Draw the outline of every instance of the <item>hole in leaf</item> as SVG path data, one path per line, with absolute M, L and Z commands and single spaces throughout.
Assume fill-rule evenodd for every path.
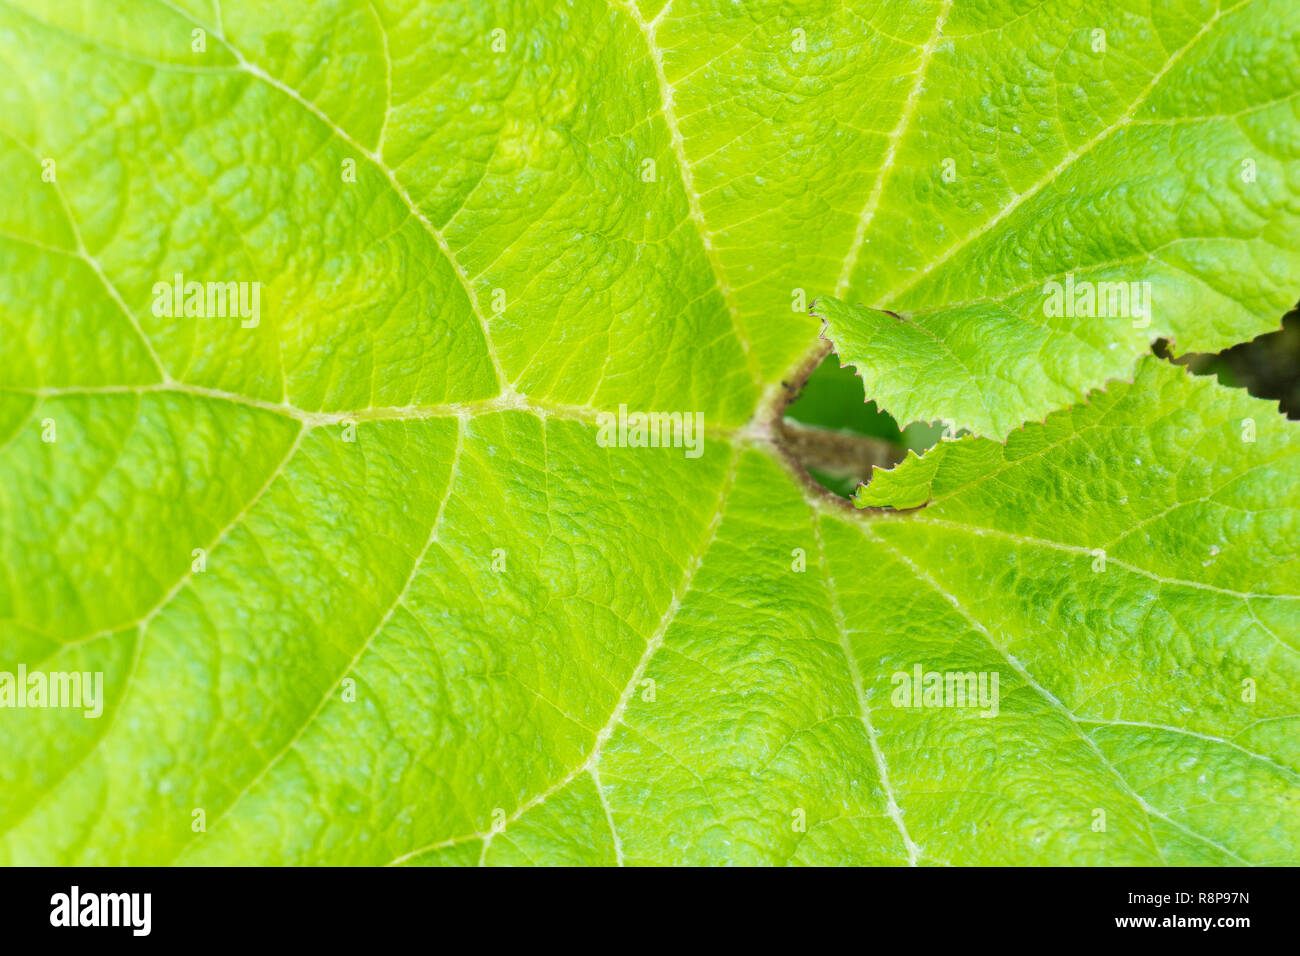
M 1300 306 L 1284 316 L 1280 330 L 1265 334 L 1217 353 L 1188 353 L 1172 358 L 1169 341 L 1162 339 L 1155 341 L 1153 352 L 1159 357 L 1187 367 L 1195 374 L 1216 376 L 1222 386 L 1243 387 L 1255 397 L 1278 402 L 1282 411 L 1292 420 L 1300 420 Z
M 894 418 L 866 400 L 862 381 L 851 367 L 841 367 L 838 356 L 830 352 L 809 376 L 796 398 L 784 410 L 781 439 L 784 447 L 816 483 L 834 495 L 848 498 L 858 485 L 870 480 L 873 466 L 887 468 L 902 460 L 910 449 L 919 454 L 936 444 L 945 433 L 942 423 L 915 422 L 901 428 Z M 1300 304 L 1283 318 L 1281 329 L 1217 353 L 1187 353 L 1173 358 L 1168 341 L 1159 338 L 1153 345 L 1153 353 L 1202 375 L 1215 375 L 1224 386 L 1243 387 L 1255 397 L 1275 400 L 1290 419 L 1300 420 Z
M 879 409 L 874 401 L 867 402 L 862 381 L 851 367 L 841 367 L 839 357 L 831 352 L 813 371 L 794 400 L 786 407 L 781 425 L 783 447 L 819 485 L 837 496 L 849 497 L 859 484 L 869 481 L 873 467 L 888 468 L 902 460 L 910 449 L 919 453 L 935 444 L 943 434 L 943 424 L 913 423 L 901 428 L 893 417 Z

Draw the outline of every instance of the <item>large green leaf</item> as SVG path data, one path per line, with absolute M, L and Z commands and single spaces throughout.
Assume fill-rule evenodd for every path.
M 1012 3 L 954 8 L 914 90 L 864 214 L 859 246 L 833 292 L 818 308 L 843 360 L 859 369 L 868 394 L 901 421 L 942 419 L 995 437 L 1080 397 L 1087 388 L 1126 374 L 1155 337 L 1171 339 L 1179 351 L 1215 351 L 1273 329 L 1296 300 L 1300 244 L 1300 8 L 1291 0 L 1204 1 L 1144 0 L 1137 3 Z
M 794 291 L 850 293 L 875 306 L 906 281 L 918 307 L 996 293 L 1034 270 L 989 265 L 1021 242 L 1047 267 L 1064 255 L 1062 188 L 1159 196 L 1207 146 L 1139 153 L 1112 125 L 1135 105 L 1205 90 L 1192 111 L 1218 114 L 1295 82 L 1295 51 L 1269 40 L 1292 13 L 1262 0 L 1221 15 L 1188 7 L 843 5 L 320 3 L 2 2 L 0 10 L 0 169 L 15 188 L 0 223 L 0 670 L 104 672 L 105 711 L 0 708 L 0 861 L 14 863 L 1297 862 L 1299 568 L 1295 432 L 1262 403 L 1149 360 L 1135 378 L 1009 439 L 949 441 L 870 484 L 860 512 L 811 488 L 773 442 L 783 380 L 819 343 Z M 1240 308 L 1205 301 L 1167 321 L 1210 324 L 1226 340 L 1252 335 L 1295 276 L 1285 176 L 1297 129 L 1290 100 L 1261 108 L 1260 192 L 1222 201 L 1212 242 L 1191 210 L 1158 222 L 1190 240 L 1203 275 L 1230 264 Z M 1075 62 L 1086 97 L 1052 106 L 1092 159 L 1058 171 L 1050 137 L 1019 145 L 997 131 L 1045 104 L 1004 99 L 1093 23 L 1109 30 L 1107 59 Z M 913 668 L 999 673 L 1000 712 L 891 706 L 893 675 Z M 1132 366 L 1139 342 L 1124 338 L 1114 365 L 1093 360 L 1086 333 L 1052 342 L 1061 384 L 994 407 L 1017 424 Z M 180 274 L 197 281 L 262 283 L 260 320 L 156 315 L 154 285 Z M 620 407 L 703 414 L 703 450 L 602 446 L 598 415 Z M 959 197 L 940 214 L 920 157 L 945 123 L 959 156 L 985 155 L 983 198 Z M 915 416 L 965 418 L 964 394 L 939 376 L 922 382 Z M 962 356 L 988 381 L 1024 332 L 984 326 L 986 349 Z M 1140 156 L 1149 179 L 1116 188 L 1117 163 Z M 898 409 L 900 383 L 879 378 L 867 393 Z M 1158 44 L 1189 48 L 1153 82 Z M 1009 188 L 1027 199 L 1000 217 Z

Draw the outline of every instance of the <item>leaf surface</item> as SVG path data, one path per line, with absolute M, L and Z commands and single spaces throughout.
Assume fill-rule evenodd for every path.
M 1242 0 L 1227 3 L 1005 4 L 998 13 L 954 5 L 912 98 L 864 216 L 852 267 L 817 308 L 843 361 L 856 367 L 870 396 L 900 421 L 949 419 L 961 428 L 1000 438 L 1025 420 L 1037 420 L 1111 378 L 1129 376 L 1135 358 L 1157 337 L 1169 338 L 1177 351 L 1215 351 L 1278 328 L 1278 317 L 1294 305 L 1300 256 L 1300 7 L 1284 1 Z
M 887 410 L 954 420 L 998 436 L 1131 369 L 1145 340 L 1109 328 L 1041 330 L 1042 378 L 1008 355 L 1028 340 L 1012 287 L 1164 249 L 1142 268 L 1181 296 L 1153 329 L 1203 348 L 1266 329 L 1295 290 L 1295 19 L 1288 6 L 1259 0 L 1219 13 L 1196 6 L 887 4 L 763 5 L 348 3 L 73 3 L 0 3 L 0 171 L 19 186 L 0 227 L 0 670 L 103 672 L 104 712 L 0 708 L 0 861 L 7 863 L 595 863 L 1297 863 L 1297 636 L 1300 632 L 1296 432 L 1264 404 L 1158 363 L 1007 439 L 949 441 L 873 480 L 855 510 L 812 491 L 763 430 L 789 372 L 816 348 L 816 321 L 793 307 L 798 289 L 902 308 L 961 357 L 938 366 L 906 336 L 825 300 L 862 349 L 843 348 Z M 894 674 L 930 670 L 1000 674 L 999 711 L 893 706 Z M 599 415 L 621 407 L 704 415 L 703 451 L 602 446 Z M 155 284 L 186 280 L 261 282 L 260 319 L 159 315 Z M 1211 200 L 1188 156 L 1234 162 L 1248 139 L 1260 157 L 1257 187 Z M 979 170 L 939 202 L 936 141 Z M 997 102 L 1011 88 L 1046 91 L 1062 69 L 1061 101 Z M 1115 55 L 1093 64 L 1078 46 L 1101 23 Z M 976 320 L 962 326 L 954 302 L 983 297 Z M 1189 291 L 1218 280 L 1236 299 Z

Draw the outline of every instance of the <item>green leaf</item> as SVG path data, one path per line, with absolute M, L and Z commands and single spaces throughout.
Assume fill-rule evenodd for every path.
M 16 188 L 0 213 L 0 703 L 7 673 L 102 673 L 102 715 L 72 708 L 0 706 L 0 862 L 50 864 L 1299 863 L 1300 574 L 1296 431 L 1264 404 L 1150 359 L 1100 395 L 999 442 L 961 438 L 877 475 L 854 509 L 810 486 L 777 441 L 780 406 L 823 343 L 800 304 L 824 292 L 906 310 L 967 362 L 903 361 L 914 341 L 887 328 L 860 343 L 887 355 L 866 391 L 887 409 L 1003 434 L 1132 369 L 1143 340 L 1100 325 L 1034 340 L 1043 365 L 1007 359 L 1030 338 L 1023 324 L 955 324 L 956 303 L 983 296 L 1009 311 L 1013 285 L 1161 253 L 1163 290 L 1219 282 L 1232 298 L 1190 292 L 1148 329 L 1203 348 L 1259 332 L 1295 291 L 1295 14 L 1260 0 L 1236 8 L 1071 6 L 616 4 L 292 3 L 7 0 L 0 7 L 0 170 Z M 916 669 L 999 676 L 996 718 L 969 706 L 893 706 L 898 676 Z M 599 439 L 621 407 L 704 417 L 700 447 L 611 447 Z M 259 285 L 259 310 L 167 314 L 174 278 Z M 1214 177 L 1249 145 L 1259 162 L 1254 192 Z M 960 177 L 941 194 L 940 160 L 952 152 Z M 1092 28 L 1107 30 L 1107 56 L 1087 53 Z
M 945 445 L 938 445 L 929 450 L 923 458 L 910 450 L 905 459 L 892 469 L 875 469 L 869 482 L 856 488 L 852 499 L 860 507 L 887 507 L 895 509 L 908 509 L 925 505 L 930 501 L 932 486 L 936 472 L 944 459 L 947 449 Z
M 1279 317 L 1295 303 L 1300 254 L 1300 124 L 1296 122 L 1300 69 L 1300 8 L 1287 1 L 1170 2 L 1133 7 L 1003 6 L 1005 16 L 954 7 L 916 86 L 863 220 L 861 254 L 817 308 L 843 361 L 858 367 L 867 394 L 900 421 L 945 419 L 994 438 L 1083 396 L 1087 389 L 1127 374 L 1157 336 L 1172 340 L 1179 351 L 1214 351 L 1278 328 Z

